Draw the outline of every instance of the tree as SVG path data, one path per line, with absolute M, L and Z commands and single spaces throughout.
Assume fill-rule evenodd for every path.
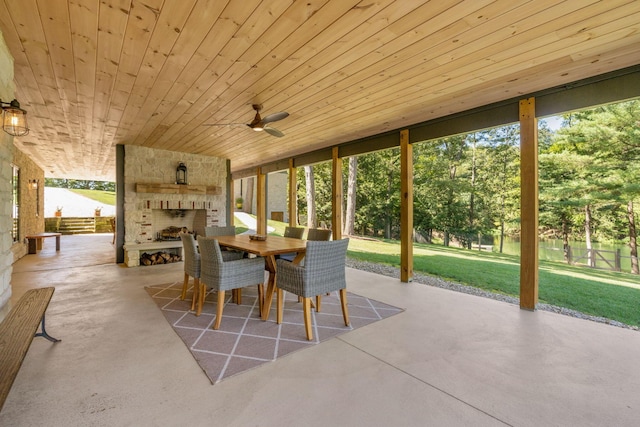
M 305 186 L 306 192 L 305 196 L 307 207 L 307 228 L 317 228 L 317 224 L 315 198 L 315 184 L 314 179 L 313 166 L 307 165 L 304 166 L 305 180 L 306 185 Z
M 605 106 L 590 110 L 572 114 L 565 117 L 565 121 L 572 125 L 558 131 L 555 142 L 548 148 L 551 153 L 573 153 L 588 158 L 588 167 L 580 170 L 578 179 L 573 184 L 584 199 L 585 225 L 585 236 L 589 248 L 592 228 L 592 214 L 597 213 L 604 218 L 612 212 L 627 218 L 629 243 L 632 260 L 633 272 L 638 274 L 637 248 L 635 236 L 635 215 L 633 211 L 633 201 L 638 195 L 638 182 L 640 178 L 640 169 L 637 161 L 640 157 L 640 104 L 637 100 L 624 103 Z M 618 226 L 611 231 L 602 231 L 610 237 L 616 236 Z M 619 222 L 611 219 L 611 225 Z
M 358 158 L 354 156 L 349 157 L 348 180 L 347 203 L 346 202 L 345 220 L 343 234 L 348 235 L 353 235 L 355 231 L 355 218 L 356 204 L 357 182 L 357 170 Z

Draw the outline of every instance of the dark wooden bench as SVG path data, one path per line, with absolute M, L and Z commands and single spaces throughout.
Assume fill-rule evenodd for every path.
M 19 300 L 0 324 L 0 410 L 1 410 L 34 337 L 41 336 L 53 342 L 61 341 L 48 335 L 45 329 L 45 312 L 55 289 L 54 287 L 48 287 L 28 290 Z M 41 332 L 36 332 L 41 325 Z
M 42 250 L 43 239 L 50 237 L 56 237 L 56 251 L 60 251 L 60 239 L 62 233 L 52 232 L 44 232 L 42 233 L 32 234 L 25 236 L 28 240 L 28 254 L 36 254 L 38 250 Z

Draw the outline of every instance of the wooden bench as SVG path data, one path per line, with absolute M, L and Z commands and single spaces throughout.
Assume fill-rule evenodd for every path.
M 41 336 L 53 342 L 59 342 L 60 340 L 53 338 L 46 333 L 45 326 L 45 312 L 55 289 L 53 286 L 48 288 L 31 289 L 23 295 L 0 324 L 0 410 L 1 410 L 33 339 L 36 336 Z M 39 324 L 42 332 L 37 333 Z
M 38 250 L 41 250 L 44 237 L 45 238 L 52 237 L 56 237 L 56 251 L 60 251 L 60 240 L 62 233 L 48 232 L 42 233 L 32 234 L 25 236 L 28 240 L 28 254 L 36 254 Z

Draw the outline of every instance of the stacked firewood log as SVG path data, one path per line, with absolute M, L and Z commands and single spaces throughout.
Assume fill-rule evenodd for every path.
M 145 266 L 170 263 L 177 262 L 181 261 L 181 256 L 173 254 L 166 252 L 160 251 L 153 254 L 143 253 L 140 258 L 140 264 Z

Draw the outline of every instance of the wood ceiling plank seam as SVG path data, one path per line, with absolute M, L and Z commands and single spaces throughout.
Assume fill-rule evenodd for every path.
M 281 16 L 283 12 L 291 10 L 283 7 L 277 11 L 272 11 L 268 14 L 274 18 L 268 21 L 263 19 L 264 13 L 261 9 L 256 9 L 238 29 L 236 33 L 219 53 L 219 58 L 231 65 L 221 75 L 218 69 L 219 80 L 225 83 L 216 87 L 215 82 L 210 82 L 209 90 L 200 94 L 195 102 L 183 109 L 182 114 L 176 111 L 172 112 L 179 118 L 175 121 L 184 127 L 189 124 L 193 117 L 204 114 L 209 117 L 214 108 L 220 104 L 215 101 L 225 91 L 232 90 L 230 82 L 236 81 L 242 78 L 246 78 L 247 72 L 251 71 L 254 63 L 269 53 L 261 48 L 255 48 L 255 41 L 259 40 L 272 30 L 272 24 L 277 16 Z M 231 55 L 236 51 L 243 50 L 236 60 Z M 174 145 L 179 142 L 173 141 L 163 135 L 163 139 L 167 140 L 169 144 Z M 297 7 L 308 7 L 310 3 L 305 4 L 297 3 Z M 254 25 L 252 21 L 263 22 L 260 27 Z M 282 34 L 278 34 L 278 41 L 285 36 Z M 211 92 L 217 88 L 222 88 L 217 92 Z M 247 28 L 253 30 L 247 33 Z M 236 96 L 241 92 L 234 92 Z
M 568 83 L 586 78 L 588 73 L 584 71 L 596 67 L 598 74 L 603 74 L 614 69 L 621 69 L 638 63 L 638 50 L 627 45 L 623 48 L 615 51 L 611 50 L 598 54 L 594 57 L 587 57 L 583 58 L 579 61 L 572 61 L 570 58 L 564 57 L 556 61 L 558 65 L 569 65 L 562 67 L 563 71 L 557 76 L 559 82 L 563 81 Z M 508 98 L 510 94 L 512 98 L 523 96 L 527 96 L 532 93 L 541 90 L 541 82 L 548 77 L 548 64 L 540 64 L 536 66 L 513 74 L 509 79 L 511 81 L 517 81 L 522 84 L 518 87 L 518 93 L 514 93 L 506 82 L 497 87 Z M 492 84 L 486 84 L 479 88 L 479 93 L 487 93 L 497 88 Z M 464 92 L 457 97 L 458 98 L 464 97 Z
M 73 56 L 73 50 L 70 29 L 68 2 L 61 0 L 42 1 L 38 0 L 38 9 L 41 15 L 41 21 L 52 67 L 53 75 L 56 82 L 61 101 L 61 105 L 67 128 L 72 129 L 82 128 L 77 102 L 78 97 L 75 83 L 76 79 Z M 80 132 L 69 132 L 73 154 L 82 153 L 82 159 L 88 154 L 87 150 L 91 150 L 92 144 L 85 144 L 85 136 L 81 129 Z
M 220 75 L 211 70 L 213 62 L 219 53 L 224 47 L 231 36 L 237 31 L 238 25 L 234 20 L 227 18 L 223 19 L 219 17 L 213 24 L 202 45 L 194 54 L 185 67 L 178 76 L 174 85 L 170 90 L 164 99 L 170 102 L 177 103 L 183 100 L 190 102 L 195 101 L 197 97 L 191 99 L 185 95 L 188 91 L 202 74 L 207 73 L 211 74 L 204 79 L 207 81 L 211 78 L 216 78 Z
M 161 99 L 158 104 L 156 111 L 154 113 L 154 119 L 148 123 L 143 131 L 139 134 L 138 138 L 137 143 L 144 142 L 148 134 L 157 134 L 154 129 L 164 120 L 169 111 L 167 108 L 162 108 L 167 106 L 163 99 Z M 187 102 L 183 102 L 181 106 L 185 109 L 191 108 L 193 106 Z M 171 109 L 171 115 L 175 117 L 179 117 L 180 115 L 176 113 L 175 109 Z M 232 27 L 235 26 L 236 28 L 233 34 L 237 33 L 238 29 L 236 25 L 238 23 L 233 23 Z M 161 110 L 164 114 L 159 113 Z
M 542 87 L 547 87 L 543 84 L 540 84 L 540 82 L 544 82 L 548 75 L 548 71 L 541 67 L 538 73 L 538 82 L 533 84 L 533 86 L 529 88 L 528 94 L 540 89 Z M 483 92 L 479 92 L 473 91 L 474 95 L 478 95 L 479 99 L 477 103 L 477 106 L 486 105 L 490 95 L 496 89 L 488 86 L 484 92 L 486 92 L 487 99 L 483 99 L 484 97 Z M 588 69 L 591 65 L 590 61 L 584 61 L 581 68 Z M 451 111 L 443 111 L 443 112 L 435 114 L 437 117 L 441 117 L 447 114 L 451 114 Z M 619 66 L 624 66 L 624 64 L 619 64 L 614 68 L 619 69 Z M 459 110 L 458 108 L 454 108 L 451 110 Z M 630 64 L 634 64 L 634 61 L 631 61 Z M 606 70 L 599 70 L 604 72 Z M 450 105 L 454 105 L 453 103 Z
M 588 7 L 581 8 L 570 14 L 572 20 L 567 22 L 567 15 L 550 21 L 544 19 L 544 14 L 534 21 L 529 25 L 524 22 L 528 29 L 510 37 L 505 37 L 500 45 L 505 47 L 490 57 L 484 54 L 483 44 L 476 41 L 469 43 L 473 49 L 472 53 L 466 50 L 461 51 L 460 60 L 475 61 L 483 58 L 497 62 L 513 56 L 514 52 L 520 53 L 524 48 L 534 49 L 567 37 L 560 36 L 557 31 L 552 31 L 556 23 L 562 23 L 564 30 L 573 37 L 588 37 L 588 32 L 584 31 L 595 24 L 589 23 L 592 19 L 601 20 L 603 15 L 613 19 L 618 19 L 624 16 L 628 11 L 621 12 L 617 9 L 603 14 L 596 5 L 592 5 Z M 484 47 L 489 43 L 494 43 L 494 39 L 484 40 Z M 450 61 L 438 61 L 439 58 L 435 58 L 436 62 L 444 64 Z M 521 41 L 525 38 L 526 44 Z
M 432 107 L 434 103 L 437 106 L 430 109 L 435 110 L 439 109 L 441 112 L 435 115 L 439 116 L 451 114 L 453 112 L 447 112 L 441 111 L 446 108 L 445 102 L 453 103 L 457 103 L 457 96 L 454 97 L 450 96 L 441 96 L 439 97 L 433 99 L 435 99 L 432 105 Z M 436 117 L 411 117 L 407 116 L 404 121 L 407 126 L 427 120 Z M 347 130 L 348 123 L 339 123 L 335 125 L 343 129 Z M 376 130 L 377 134 L 385 130 L 392 130 L 389 128 L 385 129 L 381 127 Z M 415 111 L 416 115 L 420 115 L 421 110 L 417 109 Z M 516 95 L 508 95 L 504 98 L 509 98 Z M 491 86 L 496 87 L 493 85 L 486 84 L 487 87 Z M 473 108 L 466 105 L 466 109 Z M 480 105 L 484 105 L 480 99 Z M 351 136 L 347 139 L 353 140 Z
M 210 113 L 208 111 L 201 120 L 202 121 L 209 116 L 210 116 Z M 314 16 L 314 18 L 318 16 L 319 14 L 320 13 L 316 13 Z M 245 108 L 241 108 L 243 109 L 241 110 L 245 110 L 246 106 L 244 104 L 243 106 L 241 106 Z M 308 24 L 308 20 L 307 22 L 303 23 L 304 25 Z M 269 57 L 267 56 L 263 56 L 263 58 Z M 242 79 L 245 80 L 246 78 L 246 74 L 245 77 Z M 242 111 L 242 114 L 245 114 L 244 111 Z M 291 38 L 292 37 L 288 38 L 291 39 Z M 336 18 L 331 18 L 334 19 Z M 267 44 L 269 44 L 268 42 Z M 238 111 L 240 111 L 239 109 Z
M 398 62 L 401 63 L 403 63 L 403 61 L 401 57 Z M 368 85 L 364 85 L 364 84 L 361 86 L 365 87 Z M 483 13 L 482 15 L 484 16 L 485 14 Z
M 307 20 L 301 21 L 294 19 L 298 15 L 307 12 L 308 4 L 295 4 L 286 10 L 275 24 L 271 26 L 250 46 L 245 51 L 237 60 L 250 64 L 254 64 L 243 77 L 243 86 L 249 86 L 247 77 L 249 73 L 258 74 L 255 70 L 262 70 L 261 64 L 265 59 L 275 57 L 274 52 L 288 40 L 295 40 L 297 44 L 302 44 L 312 36 L 308 34 L 298 34 L 303 27 L 321 17 L 324 10 L 323 6 L 328 2 L 325 0 L 316 4 L 314 13 L 306 13 L 310 16 Z M 245 95 L 243 100 L 231 107 L 229 102 L 225 102 L 225 117 L 217 116 L 216 120 L 230 122 L 247 121 L 247 96 Z M 260 90 L 255 90 L 248 98 L 253 98 L 251 102 L 265 103 L 265 99 L 255 99 Z M 347 8 L 350 3 L 345 3 L 340 5 Z M 241 92 L 252 92 L 251 90 L 245 89 Z M 211 116 L 210 110 L 206 115 Z M 280 63 L 282 59 L 275 60 Z M 251 82 L 256 80 L 252 77 Z
M 591 35 L 597 28 L 602 34 L 596 37 L 584 36 L 585 40 L 576 44 L 569 38 L 561 39 L 554 42 L 541 45 L 528 51 L 522 51 L 512 50 L 517 55 L 509 57 L 509 64 L 504 59 L 496 63 L 498 68 L 492 68 L 490 71 L 485 68 L 456 67 L 457 75 L 450 74 L 459 80 L 469 76 L 469 72 L 473 72 L 473 79 L 487 79 L 494 78 L 498 72 L 498 77 L 507 74 L 510 70 L 513 72 L 527 68 L 532 64 L 544 63 L 549 61 L 554 57 L 558 57 L 569 56 L 578 52 L 584 47 L 584 49 L 591 49 L 597 45 L 606 44 L 618 39 L 624 38 L 629 33 L 633 35 L 637 31 L 625 29 L 623 25 L 622 30 L 619 21 L 626 21 L 632 23 L 637 23 L 640 16 L 637 12 L 637 14 L 624 16 L 619 20 L 596 27 L 592 28 Z M 525 55 L 532 55 L 536 56 L 526 61 L 523 59 Z
M 407 28 L 404 34 L 399 35 L 398 32 L 389 35 L 393 36 L 392 40 L 399 46 L 406 46 L 408 42 L 400 37 L 406 34 L 412 35 L 412 30 L 417 31 L 412 28 Z M 450 11 L 452 9 L 447 7 L 441 7 L 443 8 L 433 10 L 432 20 L 440 17 L 442 13 Z M 326 72 L 325 78 L 335 82 L 335 71 L 331 70 Z M 343 53 L 342 58 L 349 58 L 347 59 L 342 59 L 347 63 L 353 55 L 351 51 Z M 431 25 L 427 23 L 422 23 L 421 27 L 430 27 L 430 31 L 435 32 L 439 27 Z M 361 69 L 369 69 L 370 63 L 361 64 Z M 376 43 L 372 48 L 369 48 L 369 52 L 375 52 L 375 47 L 378 47 Z M 283 96 L 289 96 L 288 101 L 291 102 L 290 94 L 282 95 Z M 379 60 L 378 55 L 376 55 L 373 60 L 374 61 Z M 439 26 L 444 26 L 447 21 L 443 21 Z M 317 92 L 321 93 L 324 90 L 319 88 Z M 465 28 L 468 25 L 462 22 L 462 24 Z M 327 87 L 330 87 L 332 83 L 328 83 Z M 315 73 L 315 77 L 319 75 L 319 73 Z M 413 23 L 417 23 L 419 21 L 412 21 Z M 279 93 L 283 94 L 286 92 L 282 91 Z M 299 81 L 296 85 L 300 86 Z M 420 8 L 420 13 L 423 11 Z M 317 78 L 323 77 L 321 75 Z M 408 44 L 414 44 L 413 42 Z
M 603 44 L 595 47 L 571 54 L 570 56 L 573 61 L 580 61 L 586 58 L 591 58 L 596 57 L 607 54 L 612 51 L 616 51 L 620 49 L 625 48 L 629 44 L 626 37 L 624 37 L 613 41 L 609 43 Z M 629 52 L 629 55 L 634 58 L 638 59 L 638 49 L 636 49 L 632 52 Z M 619 31 L 626 31 L 623 29 Z M 635 56 L 633 55 L 635 52 Z
M 331 17 L 331 21 L 335 23 L 332 25 L 334 25 L 342 18 L 346 15 L 344 14 L 347 13 L 351 10 L 353 10 L 353 7 L 347 7 L 349 8 L 345 8 L 342 14 L 335 15 Z M 261 81 L 253 84 L 255 85 L 259 84 L 263 84 Z M 305 25 L 309 24 L 309 22 L 306 22 L 302 25 Z M 269 83 L 265 83 L 265 85 L 271 85 L 270 81 Z M 329 46 L 329 44 L 325 44 L 325 48 Z M 269 58 L 269 55 L 268 55 L 263 58 Z M 200 123 L 204 122 L 204 117 L 201 122 Z M 318 35 L 314 35 L 314 39 L 316 36 Z M 290 37 L 291 40 L 294 37 Z M 209 114 L 205 114 L 206 117 Z M 176 142 L 177 145 L 180 142 Z M 327 31 L 331 31 L 329 30 L 324 30 Z M 366 14 L 363 16 L 367 16 Z M 302 28 L 302 26 L 301 27 L 298 28 Z M 346 5 L 349 6 L 351 5 Z
M 160 141 L 158 141 L 161 145 L 182 129 L 187 124 L 190 119 L 184 120 L 183 116 L 188 117 L 188 110 L 200 111 L 212 102 L 210 99 L 215 99 L 221 96 L 219 92 L 231 87 L 230 82 L 236 81 L 242 77 L 252 66 L 250 62 L 246 62 L 246 59 L 241 62 L 234 58 L 234 51 L 238 48 L 238 44 L 251 45 L 243 42 L 245 38 L 239 38 L 235 39 L 235 34 L 242 31 L 242 27 L 252 22 L 251 16 L 253 16 L 253 20 L 260 20 L 262 15 L 254 10 L 251 14 L 247 15 L 245 20 L 241 25 L 237 26 L 233 36 L 229 37 L 228 41 L 218 54 L 210 66 L 215 67 L 218 78 L 216 81 L 212 81 L 203 82 L 208 89 L 204 90 L 199 90 L 194 102 L 190 105 L 177 105 L 175 110 L 172 112 L 177 118 L 170 130 L 162 136 Z M 227 65 L 223 72 L 220 66 L 220 62 Z M 199 78 L 193 86 L 199 88 L 200 79 Z M 227 9 L 222 15 L 223 19 L 227 19 Z M 263 30 L 260 34 L 267 28 L 263 27 L 259 27 L 258 31 Z M 216 85 L 217 81 L 223 81 L 222 85 Z M 260 54 L 263 56 L 268 53 L 262 52 Z M 237 23 L 237 19 L 232 22 Z M 185 94 L 188 98 L 189 93 Z
M 334 25 L 334 26 L 338 26 L 340 27 L 345 26 L 347 25 L 342 25 L 337 19 L 336 22 Z M 344 15 L 339 18 L 342 19 L 345 17 Z M 262 80 L 261 82 L 260 80 L 259 84 L 263 84 Z M 324 32 L 331 31 L 329 30 L 325 30 Z M 317 38 L 317 34 L 316 36 L 313 38 Z M 299 55 L 296 55 L 296 57 L 299 57 Z M 272 83 L 268 83 L 269 86 Z M 324 46 L 327 47 L 328 45 L 328 44 Z M 268 55 L 267 57 L 264 58 L 268 58 Z M 269 72 L 272 73 L 272 71 Z M 335 41 L 335 36 L 334 39 Z
M 121 119 L 119 126 L 129 130 L 135 128 L 135 122 L 142 106 L 149 96 L 162 68 L 166 63 L 179 37 L 184 30 L 184 26 L 194 7 L 196 0 L 183 0 L 179 2 L 165 2 L 160 12 L 141 65 L 132 88 L 130 97 Z
M 301 77 L 309 75 L 317 71 L 318 67 L 314 65 L 310 65 L 309 61 L 312 57 L 300 51 L 309 50 L 315 54 L 324 51 L 324 49 L 331 49 L 334 57 L 341 54 L 354 45 L 373 36 L 377 31 L 367 32 L 362 29 L 363 25 L 368 25 L 368 27 L 379 28 L 370 24 L 369 19 L 358 24 L 357 33 L 354 28 L 349 28 L 348 34 L 355 33 L 356 37 L 347 37 L 337 31 L 333 28 L 328 28 L 321 33 L 314 37 L 313 42 L 317 41 L 323 34 L 331 33 L 332 39 L 326 40 L 322 43 L 318 45 L 306 44 L 293 54 L 295 57 L 300 59 L 300 65 L 293 70 L 288 61 L 284 61 L 276 67 L 272 67 L 268 74 L 260 81 L 256 83 L 267 87 L 267 92 L 265 95 L 274 103 L 278 105 L 279 101 L 272 99 L 271 96 L 283 93 L 282 87 L 287 87 L 297 85 L 299 86 Z M 376 16 L 376 21 L 394 22 L 391 16 L 385 18 L 381 18 Z M 332 27 L 339 27 L 341 30 L 348 26 L 341 22 L 337 21 Z M 337 32 L 342 37 L 336 38 L 333 37 Z M 397 10 L 395 6 L 386 8 Z M 275 82 L 279 83 L 276 88 Z M 269 91 L 273 94 L 269 96 Z M 409 4 L 408 2 L 402 5 Z
M 96 68 L 94 92 L 93 97 L 93 134 L 98 136 L 99 140 L 102 141 L 104 127 L 109 113 L 119 67 L 121 54 L 125 41 L 124 37 L 131 18 L 132 0 L 106 0 L 100 2 L 98 13 Z
M 149 47 L 150 40 L 157 24 L 161 6 L 164 0 L 133 0 L 131 12 L 136 19 L 130 19 L 125 31 L 123 47 L 120 55 L 118 71 L 116 75 L 115 83 L 108 112 L 106 125 L 118 128 L 132 92 L 133 87 L 140 70 L 144 56 L 141 52 L 145 52 Z M 112 146 L 116 133 L 103 133 L 103 141 Z
M 520 48 L 516 47 L 515 48 L 514 47 L 515 51 L 521 51 L 521 47 Z M 521 46 L 523 45 L 519 45 Z M 503 50 L 502 52 L 504 52 Z M 440 72 L 442 72 L 441 70 Z
M 482 105 L 482 102 L 485 102 L 486 105 L 486 102 L 482 100 L 479 100 L 480 104 L 478 105 Z M 631 60 L 627 63 L 631 63 L 636 62 L 633 60 Z M 518 94 L 510 94 L 509 96 L 513 96 Z M 525 69 L 524 73 L 528 72 Z M 493 87 L 494 92 L 495 91 L 495 87 Z M 623 65 L 624 67 L 624 64 L 620 64 Z M 541 69 L 543 66 L 542 64 Z M 602 71 L 601 69 L 600 71 Z M 508 98 L 508 96 L 506 97 Z
M 409 51 L 399 58 L 397 54 L 390 52 L 385 56 L 385 63 L 381 66 L 381 70 L 386 70 L 390 67 L 402 67 L 405 61 L 415 58 L 421 58 L 415 51 Z M 359 83 L 357 80 L 358 76 L 354 75 L 353 77 L 350 76 L 346 78 L 352 80 L 348 83 L 343 85 L 345 87 L 354 87 L 357 85 L 364 87 L 369 87 L 369 84 Z M 460 25 L 463 29 L 469 24 L 460 22 L 451 24 L 444 28 L 451 32 L 452 38 L 459 33 L 452 25 Z M 327 88 L 338 86 L 334 83 L 330 83 L 323 87 L 318 89 L 318 93 L 324 93 Z M 432 45 L 425 50 L 420 52 L 420 53 L 432 51 L 434 49 L 434 45 Z M 360 69 L 368 69 L 373 65 L 366 63 Z M 412 67 L 418 65 L 420 61 L 419 61 L 411 65 Z M 311 104 L 322 101 L 319 98 L 318 100 L 311 102 Z M 383 76 L 378 76 L 381 78 L 386 78 Z M 442 34 L 438 34 L 438 36 L 442 36 Z M 401 44 L 405 44 L 403 41 Z M 393 59 L 397 57 L 397 60 Z M 348 74 L 353 74 L 349 72 Z
M 197 96 L 193 99 L 192 100 L 194 103 L 198 98 L 198 96 L 199 98 L 202 91 L 198 91 Z M 244 114 L 244 112 L 241 113 Z M 206 80 L 206 77 L 205 78 Z
M 365 86 L 364 84 L 363 86 Z
M 180 39 L 185 33 L 185 25 L 192 14 L 196 1 L 192 0 L 186 4 L 174 2 L 165 3 L 160 12 L 157 23 L 149 41 L 149 46 L 143 60 L 131 92 L 131 96 L 123 115 L 120 126 L 132 129 L 137 129 L 141 120 L 145 121 L 147 117 L 140 118 L 146 102 L 151 102 L 155 98 L 153 94 L 159 84 L 159 80 L 163 68 L 167 66 L 169 59 L 175 52 Z
M 264 162 L 264 157 L 262 162 L 263 164 Z M 618 67 L 613 68 L 616 69 L 620 67 Z M 235 171 L 235 168 L 234 169 Z
M 532 39 L 531 34 L 527 32 L 531 30 L 538 32 L 541 36 L 548 34 L 548 30 L 543 26 L 549 22 L 548 16 L 559 16 L 560 11 L 565 11 L 565 16 L 569 15 L 574 16 L 578 10 L 583 9 L 583 4 L 576 4 L 573 10 L 567 10 L 566 4 L 557 4 L 551 5 L 541 2 L 531 2 L 500 15 L 482 25 L 472 27 L 467 31 L 460 34 L 454 39 L 450 40 L 451 45 L 456 44 L 456 49 L 448 49 L 442 53 L 438 53 L 432 57 L 433 61 L 441 65 L 481 50 L 477 46 L 492 46 L 498 43 L 506 48 L 512 47 L 522 43 L 522 38 Z M 492 25 L 493 21 L 497 22 L 506 21 L 510 24 L 501 27 Z
M 16 83 L 15 95 L 23 107 L 28 110 L 31 130 L 29 135 L 21 137 L 22 141 L 31 143 L 30 147 L 35 146 L 38 140 L 43 140 L 53 141 L 57 139 L 55 127 L 48 117 L 49 113 L 30 64 L 21 41 L 4 0 L 0 5 L 0 23 L 3 29 L 3 37 L 14 59 L 14 79 Z M 37 150 L 29 149 L 25 152 L 31 154 Z M 44 134 L 45 138 L 37 138 L 40 133 Z
M 246 92 L 257 92 L 260 86 L 269 87 L 282 79 L 282 75 L 288 76 L 288 71 L 296 67 L 289 59 L 292 55 L 300 62 L 304 61 L 314 53 L 329 47 L 339 38 L 382 10 L 387 9 L 391 1 L 378 3 L 375 8 L 370 5 L 363 7 L 359 7 L 362 2 L 355 6 L 349 8 L 328 27 L 320 33 L 312 34 L 305 26 L 315 24 L 311 21 L 305 22 L 286 38 L 257 64 L 256 68 L 270 70 L 259 79 L 254 79 L 251 86 L 247 88 Z M 242 104 L 233 111 L 227 113 L 226 117 L 215 119 L 220 122 L 232 122 L 237 114 L 246 114 L 246 105 Z M 269 105 L 276 105 L 263 95 L 261 99 L 263 103 L 269 102 Z M 326 40 L 314 44 L 323 33 Z M 310 34 L 305 38 L 299 37 L 297 33 Z M 357 21 L 351 16 L 354 14 L 361 15 Z M 412 3 L 411 11 L 419 5 Z M 282 59 L 272 59 L 277 56 L 281 55 Z M 306 54 L 300 54 L 304 50 L 310 51 Z M 400 7 L 394 8 L 397 14 Z M 227 104 L 240 104 L 232 101 Z M 360 32 L 360 37 L 366 37 Z M 283 50 L 282 45 L 288 45 Z M 352 21 L 350 27 L 348 21 Z M 403 3 L 404 7 L 408 3 Z
M 481 103 L 485 101 L 481 101 L 482 102 L 478 105 L 484 105 Z M 633 63 L 633 60 L 629 62 L 629 63 Z M 292 137 L 295 137 L 295 135 L 292 135 Z M 624 65 L 624 64 L 623 63 L 623 65 Z M 602 71 L 602 70 L 601 69 L 601 71 Z M 485 103 L 486 103 L 487 102 L 485 102 Z M 449 113 L 450 113 L 450 112 L 449 111 Z M 234 167 L 235 167 L 235 166 L 234 165 Z
M 41 92 L 48 116 L 52 117 L 51 124 L 55 130 L 56 134 L 55 140 L 60 140 L 68 136 L 67 125 L 64 120 L 57 119 L 58 115 L 52 113 L 63 104 L 53 76 L 52 66 L 38 8 L 36 2 L 32 0 L 26 0 L 21 3 L 19 8 L 15 8 L 8 11 L 15 29 L 20 39 L 29 42 L 23 42 L 23 51 L 28 64 L 33 71 L 33 75 Z M 73 157 L 72 147 L 64 148 L 65 155 L 62 161 Z
M 184 26 L 190 27 L 189 23 L 195 20 L 207 25 L 198 25 L 198 31 L 188 36 L 194 40 L 187 44 L 184 39 L 184 31 L 180 36 L 173 51 L 180 51 L 180 61 L 176 61 L 176 56 L 172 54 L 162 69 L 156 82 L 163 82 L 163 88 L 154 87 L 151 92 L 156 96 L 148 97 L 138 113 L 136 128 L 140 129 L 137 133 L 134 144 L 143 142 L 156 126 L 165 120 L 167 115 L 171 112 L 170 108 L 161 108 L 172 89 L 185 83 L 180 83 L 194 58 L 199 59 L 198 53 L 208 49 L 210 45 L 205 44 L 208 39 L 217 37 L 213 30 L 215 23 L 228 3 L 213 0 L 197 3 Z M 194 82 L 198 74 L 191 74 Z M 212 59 L 206 59 L 206 65 L 210 63 Z M 189 70 L 186 74 L 193 71 Z
M 87 142 L 94 143 L 96 136 L 92 134 L 93 126 L 93 89 L 95 85 L 97 33 L 98 5 L 95 1 L 79 0 L 69 3 L 69 18 L 71 33 L 73 57 L 76 79 L 76 90 L 79 115 L 84 121 L 80 128 Z
M 96 101 L 95 96 L 98 83 L 99 64 L 98 51 L 99 41 L 100 3 L 93 0 L 82 0 L 70 3 L 70 13 L 71 29 L 75 58 L 77 81 L 78 102 L 82 110 L 81 114 L 87 122 L 84 134 L 91 143 L 93 149 L 87 154 L 95 158 L 95 147 L 102 145 L 101 127 L 95 125 L 100 123 L 101 113 L 96 110 Z M 122 3 L 116 7 L 124 8 L 128 4 Z

